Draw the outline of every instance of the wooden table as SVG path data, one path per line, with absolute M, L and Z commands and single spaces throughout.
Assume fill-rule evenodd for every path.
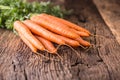
M 120 46 L 118 42 L 119 42 L 109 25 L 108 26 L 106 22 L 103 15 L 101 17 L 101 10 L 103 10 L 103 8 L 100 9 L 97 5 L 98 5 L 97 2 L 93 3 L 93 1 L 89 0 L 78 0 L 72 1 L 74 0 L 69 0 L 67 1 L 69 2 L 65 3 L 65 7 L 70 9 L 70 8 L 74 9 L 74 13 L 66 18 L 69 19 L 69 20 L 80 25 L 89 30 L 92 34 L 96 35 L 97 36 L 92 36 L 86 39 L 86 40 L 92 42 L 90 43 L 94 46 L 87 50 L 80 47 L 74 49 L 80 54 L 80 57 L 77 56 L 74 51 L 72 51 L 69 47 L 63 46 L 58 50 L 58 51 L 61 57 L 62 56 L 64 61 L 54 61 L 46 60 L 39 56 L 31 52 L 31 50 L 23 43 L 21 39 L 12 32 L 8 30 L 0 29 L 0 80 L 120 80 Z M 113 3 L 119 4 L 119 2 L 118 0 L 108 0 L 106 1 L 111 1 Z M 44 53 L 47 56 L 51 57 L 55 57 L 59 58 L 57 56 L 49 55 L 46 53 Z M 120 17 L 120 13 L 116 13 L 119 14 L 116 16 Z M 106 6 L 104 6 L 104 9 L 106 9 Z M 120 32 L 117 31 L 117 33 L 120 33 Z M 104 0 L 100 0 L 103 1 L 104 4 Z M 116 2 L 114 1 L 118 1 L 118 2 Z M 115 18 L 114 15 L 113 18 Z M 117 19 L 120 20 L 120 18 Z M 120 27 L 119 25 L 118 28 Z

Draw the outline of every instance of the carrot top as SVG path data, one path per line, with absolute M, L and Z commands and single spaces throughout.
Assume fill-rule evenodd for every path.
M 13 29 L 13 25 L 14 21 L 19 20 L 24 20 L 30 17 L 31 14 L 35 14 L 36 13 L 40 14 L 41 13 L 45 13 L 60 17 L 63 17 L 65 13 L 64 12 L 58 5 L 56 6 L 52 4 L 54 3 L 50 2 L 32 2 L 34 3 L 30 2 L 32 3 L 27 2 L 27 0 L 0 0 L 0 28 Z

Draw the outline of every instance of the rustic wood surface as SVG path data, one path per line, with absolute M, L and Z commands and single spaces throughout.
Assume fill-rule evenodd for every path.
M 90 41 L 93 46 L 93 47 L 88 50 L 85 50 L 80 47 L 74 49 L 81 55 L 80 58 L 76 55 L 74 51 L 73 51 L 69 48 L 65 46 L 63 46 L 58 50 L 59 54 L 63 57 L 64 61 L 52 61 L 46 60 L 39 56 L 31 52 L 31 51 L 21 40 L 21 39 L 10 31 L 2 29 L 0 29 L 0 80 L 119 80 L 120 78 L 120 46 L 117 41 L 115 36 L 112 33 L 108 26 L 107 26 L 102 18 L 99 13 L 97 9 L 91 0 L 75 0 L 77 1 L 70 0 L 66 0 L 65 4 L 66 6 L 65 7 L 70 9 L 70 8 L 74 9 L 74 14 L 70 15 L 67 19 L 84 27 L 89 30 L 93 34 L 99 36 L 93 36 L 86 39 L 86 40 Z M 56 57 L 58 56 L 49 55 L 45 53 L 44 54 L 47 56 L 52 57 Z M 43 54 L 44 53 L 42 51 L 41 54 Z
M 96 3 L 97 8 L 99 11 L 105 22 L 111 30 L 114 35 L 119 43 L 120 45 L 120 0 L 94 0 L 95 5 Z

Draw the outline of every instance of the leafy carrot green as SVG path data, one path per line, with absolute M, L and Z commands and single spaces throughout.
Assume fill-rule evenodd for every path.
M 39 2 L 35 1 L 31 3 L 26 1 L 27 0 L 0 0 L 0 28 L 13 29 L 13 22 L 17 20 L 23 20 L 27 19 L 32 15 L 30 14 L 34 14 L 38 13 L 36 14 L 45 13 L 50 14 L 55 16 L 63 18 L 63 17 L 66 13 L 68 11 L 64 10 L 64 11 L 59 7 L 61 6 L 56 5 L 56 6 L 52 4 L 54 3 L 48 2 Z

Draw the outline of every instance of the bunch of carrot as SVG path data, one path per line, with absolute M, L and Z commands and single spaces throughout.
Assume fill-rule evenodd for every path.
M 90 43 L 82 39 L 82 37 L 86 37 L 90 36 L 91 33 L 87 30 L 79 26 L 64 19 L 59 18 L 54 16 L 43 13 L 42 14 L 36 15 L 31 16 L 30 20 L 19 21 L 15 21 L 14 24 L 14 28 L 18 33 L 20 37 L 23 41 L 33 52 L 37 53 L 37 50 L 45 51 L 49 51 L 47 52 L 55 54 L 57 53 L 57 48 L 54 47 L 53 43 L 56 43 L 60 45 L 66 45 L 74 47 L 80 46 L 80 45 L 88 47 L 91 45 Z

